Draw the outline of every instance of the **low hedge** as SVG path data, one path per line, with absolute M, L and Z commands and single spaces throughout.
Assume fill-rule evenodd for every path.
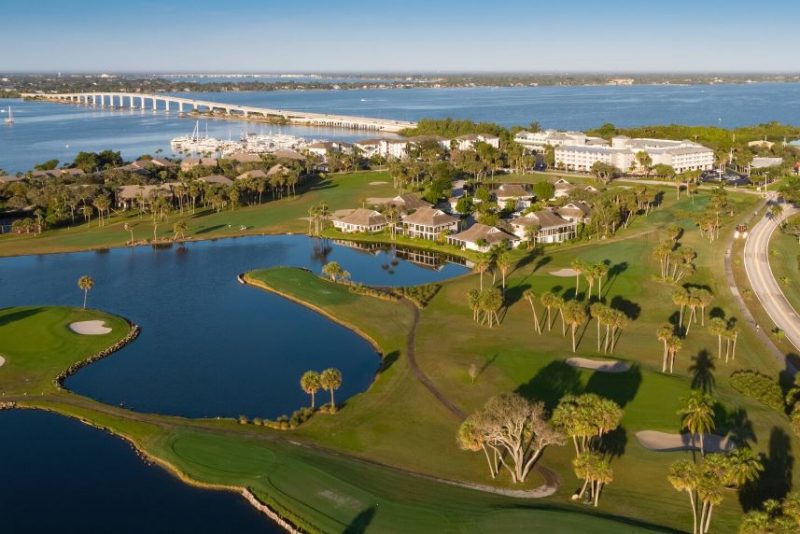
M 730 378 L 730 384 L 737 391 L 744 395 L 754 399 L 771 408 L 782 413 L 786 411 L 783 392 L 777 380 L 761 373 L 755 370 L 746 370 L 733 371 Z

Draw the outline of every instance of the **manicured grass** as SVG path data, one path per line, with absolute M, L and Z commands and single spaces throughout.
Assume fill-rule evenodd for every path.
M 783 233 L 780 229 L 776 229 L 771 239 L 769 261 L 774 275 L 787 299 L 795 310 L 800 310 L 800 267 L 798 259 L 800 255 L 800 245 L 795 237 Z M 800 218 L 796 215 L 791 222 L 797 222 Z
M 327 202 L 331 210 L 358 207 L 366 197 L 389 197 L 395 194 L 390 176 L 382 171 L 335 174 L 310 185 L 308 189 L 297 196 L 266 202 L 264 204 L 219 212 L 198 207 L 196 213 L 172 214 L 168 220 L 159 223 L 157 234 L 160 239 L 173 237 L 173 222 L 184 218 L 188 224 L 187 238 L 204 239 L 251 234 L 305 232 L 308 228 L 308 222 L 303 219 L 311 206 L 322 201 Z M 47 253 L 124 246 L 130 238 L 130 233 L 124 229 L 125 222 L 134 227 L 134 237 L 136 241 L 153 240 L 153 225 L 150 216 L 139 217 L 133 210 L 113 217 L 106 226 L 99 228 L 96 221 L 69 228 L 61 228 L 44 232 L 41 236 L 7 234 L 0 237 L 0 256 Z
M 0 309 L 0 354 L 7 360 L 0 370 L 0 390 L 7 395 L 25 392 L 33 395 L 56 390 L 52 378 L 72 364 L 99 352 L 127 335 L 130 329 L 127 322 L 117 317 L 92 309 L 83 310 L 65 307 L 25 307 Z M 113 331 L 104 335 L 79 335 L 69 329 L 69 323 L 88 320 L 103 320 Z

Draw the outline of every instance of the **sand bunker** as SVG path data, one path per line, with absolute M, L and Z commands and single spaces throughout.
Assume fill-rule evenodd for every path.
M 574 269 L 568 268 L 563 268 L 558 270 L 552 271 L 549 274 L 553 276 L 560 277 L 575 277 L 577 273 Z
M 105 326 L 105 321 L 101 320 L 91 320 L 87 321 L 73 322 L 68 327 L 75 333 L 83 335 L 102 335 L 112 332 L 111 328 Z
M 571 357 L 566 360 L 566 363 L 570 366 L 594 370 L 599 372 L 616 373 L 620 373 L 628 371 L 630 368 L 630 364 L 626 362 L 615 360 L 595 360 L 578 357 Z
M 372 181 L 374 182 L 370 182 L 369 185 L 374 186 L 381 185 L 389 183 L 385 181 Z
M 4 357 L 2 356 L 0 356 L 0 367 L 2 367 L 6 361 Z
M 700 450 L 700 442 L 698 438 L 687 433 L 678 434 L 674 434 L 656 431 L 641 431 L 636 433 L 636 437 L 642 446 L 650 450 L 663 452 L 696 450 Z M 713 434 L 704 434 L 704 448 L 706 452 L 727 452 L 735 448 L 734 444 L 726 437 Z

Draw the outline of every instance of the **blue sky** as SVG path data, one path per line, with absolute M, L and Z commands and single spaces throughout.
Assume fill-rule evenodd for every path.
M 438 0 L 261 0 L 103 0 L 1 0 L 0 5 L 0 71 L 257 71 L 268 72 L 347 71 L 780 71 L 800 70 L 800 3 L 796 0 L 761 2 L 734 0 L 671 0 L 659 2 L 618 0 L 529 0 Z

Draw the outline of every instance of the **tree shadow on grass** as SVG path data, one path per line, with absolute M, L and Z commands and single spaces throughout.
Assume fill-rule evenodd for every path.
M 714 374 L 714 358 L 707 350 L 703 349 L 697 355 L 692 357 L 692 364 L 689 368 L 692 378 L 691 385 L 692 389 L 700 390 L 704 393 L 712 393 L 716 385 Z
M 552 361 L 538 372 L 528 383 L 521 385 L 516 389 L 517 393 L 528 399 L 543 401 L 548 411 L 552 411 L 563 396 L 570 394 L 579 394 L 582 389 L 579 372 L 573 367 L 562 361 Z
M 781 500 L 792 490 L 792 471 L 794 460 L 791 450 L 791 442 L 790 438 L 783 429 L 774 426 L 770 433 L 769 448 L 769 454 L 760 453 L 760 458 L 764 466 L 764 470 L 756 480 L 746 485 L 739 493 L 740 504 L 747 511 L 758 508 L 764 500 L 771 499 Z
M 596 371 L 592 375 L 585 388 L 585 393 L 593 393 L 612 400 L 624 408 L 628 403 L 634 399 L 640 387 L 642 380 L 642 373 L 640 367 L 635 364 L 628 371 L 621 373 L 609 373 Z
M 505 291 L 504 298 L 505 307 L 508 308 L 522 299 L 526 290 L 530 289 L 531 285 L 524 283 L 512 286 L 507 286 Z
M 195 235 L 199 235 L 212 232 L 226 227 L 228 225 L 222 224 L 217 224 L 219 225 L 207 226 L 209 227 L 204 227 L 195 231 Z
M 614 285 L 619 276 L 628 269 L 629 265 L 627 262 L 621 262 L 609 267 L 607 278 L 608 281 L 603 285 L 604 292 L 603 293 L 603 297 L 607 296 Z
M 538 271 L 542 268 L 550 263 L 551 263 L 552 259 L 550 256 L 542 256 L 537 262 L 534 268 L 534 269 L 533 273 Z
M 618 295 L 611 300 L 611 307 L 621 311 L 631 320 L 637 320 L 641 313 L 641 306 L 636 303 Z
M 38 308 L 31 308 L 19 310 L 9 313 L 0 316 L 0 327 L 7 325 L 16 321 L 23 320 L 36 314 L 40 313 L 42 309 L 37 307 Z
M 378 374 L 381 374 L 385 372 L 398 360 L 399 356 L 399 351 L 392 351 L 383 357 L 380 365 L 378 370 Z
M 366 532 L 368 527 L 371 523 L 376 513 L 377 509 L 377 505 L 372 505 L 359 513 L 347 526 L 343 531 L 343 534 L 360 534 Z
M 714 419 L 716 427 L 715 433 L 722 435 L 727 435 L 730 440 L 738 447 L 747 447 L 757 442 L 757 438 L 752 423 L 749 418 L 747 411 L 741 408 L 736 408 L 729 411 L 720 403 L 716 403 L 714 407 Z
M 611 458 L 618 458 L 624 455 L 628 439 L 626 429 L 622 426 L 619 427 L 605 435 L 600 442 L 598 448 L 598 452 Z

